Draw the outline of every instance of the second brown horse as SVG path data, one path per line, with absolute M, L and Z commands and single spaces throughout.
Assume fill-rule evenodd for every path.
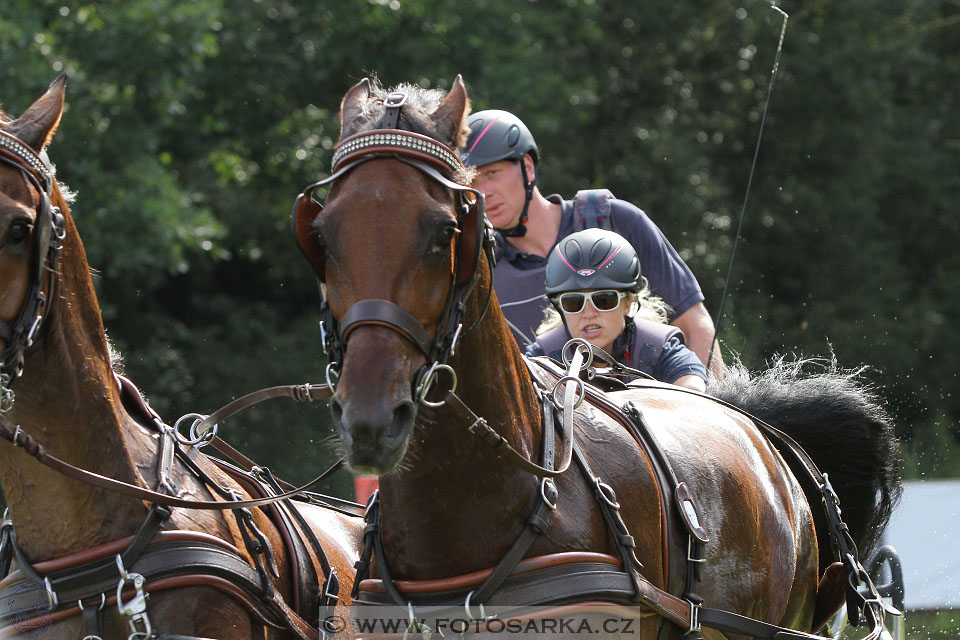
M 477 203 L 467 189 L 470 177 L 451 153 L 463 143 L 469 100 L 459 77 L 448 94 L 407 85 L 390 92 L 364 79 L 341 102 L 341 135 L 324 209 L 301 196 L 294 217 L 299 244 L 324 284 L 327 342 L 332 351 L 329 377 L 337 383 L 331 411 L 353 469 L 380 475 L 379 539 L 373 571 L 392 574 L 401 602 L 413 596 L 403 590 L 498 566 L 524 532 L 543 497 L 544 479 L 508 461 L 507 448 L 539 464 L 545 430 L 537 382 L 546 376 L 522 358 L 491 291 L 491 270 L 480 249 Z M 712 397 L 683 392 L 669 385 L 649 385 L 608 395 L 617 408 L 631 401 L 699 508 L 698 520 L 709 542 L 695 592 L 706 605 L 804 632 L 813 629 L 820 576 L 827 587 L 840 581 L 826 569 L 831 557 L 816 490 L 809 498 L 784 459 L 750 417 Z M 731 375 L 719 395 L 757 411 L 809 447 L 834 482 L 855 541 L 864 555 L 873 547 L 899 494 L 898 448 L 890 425 L 874 397 L 843 374 L 825 375 L 808 385 L 787 366 L 778 373 L 759 378 Z M 619 553 L 596 498 L 597 479 L 614 490 L 644 578 L 664 591 L 671 581 L 667 522 L 676 520 L 673 503 L 661 490 L 654 458 L 621 423 L 598 404 L 585 403 L 576 413 L 574 439 L 589 467 L 573 465 L 556 479 L 557 506 L 548 525 L 524 554 L 529 557 L 571 552 Z M 655 615 L 640 618 L 637 638 L 679 637 L 688 631 Z M 452 372 L 460 382 L 455 393 L 470 411 L 451 401 L 433 407 L 444 395 L 430 388 L 450 388 Z M 497 449 L 476 438 L 477 416 L 490 426 Z M 841 603 L 828 587 L 822 590 L 820 608 L 834 609 Z

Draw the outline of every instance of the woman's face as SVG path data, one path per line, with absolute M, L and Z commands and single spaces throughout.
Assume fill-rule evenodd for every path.
M 575 338 L 584 338 L 590 343 L 610 353 L 615 340 L 624 330 L 624 316 L 628 313 L 631 302 L 630 296 L 620 299 L 618 307 L 610 311 L 598 311 L 591 301 L 587 300 L 581 312 L 573 313 L 562 311 L 571 336 Z M 585 291 L 572 292 L 588 295 L 593 291 Z

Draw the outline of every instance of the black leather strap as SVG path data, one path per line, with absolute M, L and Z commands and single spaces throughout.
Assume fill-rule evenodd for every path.
M 393 92 L 388 95 L 384 102 L 385 112 L 381 126 L 382 129 L 396 129 L 399 121 L 401 109 L 406 102 L 407 98 L 406 94 L 399 92 Z
M 377 299 L 368 299 L 357 302 L 348 309 L 340 320 L 340 340 L 345 345 L 350 332 L 357 327 L 365 325 L 384 325 L 397 331 L 415 345 L 429 359 L 431 342 L 420 322 L 411 314 L 401 307 L 387 300 Z

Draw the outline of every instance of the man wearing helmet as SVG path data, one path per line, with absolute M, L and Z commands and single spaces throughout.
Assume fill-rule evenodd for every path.
M 681 330 L 666 323 L 667 307 L 659 298 L 651 297 L 641 274 L 639 260 L 632 246 L 620 235 L 604 229 L 593 228 L 580 231 L 563 238 L 551 252 L 546 265 L 546 294 L 559 313 L 551 313 L 539 330 L 535 343 L 526 348 L 527 356 L 548 355 L 560 361 L 563 347 L 570 338 L 582 338 L 607 352 L 619 363 L 640 371 L 656 379 L 703 392 L 705 388 L 706 369 L 697 356 L 685 346 Z
M 478 169 L 475 185 L 485 196 L 486 215 L 498 232 L 498 262 L 494 270 L 494 285 L 504 313 L 521 347 L 532 344 L 548 303 L 544 290 L 544 274 L 548 254 L 561 239 L 584 228 L 603 227 L 619 233 L 634 247 L 653 294 L 663 299 L 672 310 L 671 323 L 682 330 L 689 346 L 703 362 L 708 361 L 714 325 L 703 304 L 704 298 L 695 277 L 659 229 L 642 210 L 623 200 L 614 199 L 608 190 L 581 191 L 573 201 L 563 200 L 559 195 L 543 196 L 536 186 L 539 152 L 532 134 L 520 119 L 506 111 L 486 110 L 471 115 L 468 120 L 471 133 L 461 155 L 465 163 Z M 722 367 L 719 351 L 715 345 L 710 370 L 717 376 Z

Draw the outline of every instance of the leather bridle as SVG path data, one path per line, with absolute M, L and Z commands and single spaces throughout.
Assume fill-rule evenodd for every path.
M 454 353 L 462 332 L 466 302 L 478 281 L 480 256 L 483 252 L 493 264 L 493 232 L 484 215 L 484 196 L 478 190 L 450 179 L 465 172 L 465 168 L 455 152 L 446 145 L 425 135 L 394 128 L 407 97 L 402 93 L 391 93 L 384 102 L 386 111 L 381 128 L 352 135 L 341 142 L 333 156 L 331 176 L 307 186 L 294 203 L 291 223 L 298 246 L 310 262 L 321 284 L 325 283 L 325 253 L 315 239 L 313 223 L 323 206 L 312 197 L 317 188 L 330 185 L 364 162 L 380 158 L 393 159 L 413 167 L 452 192 L 458 226 L 449 294 L 433 340 L 420 322 L 409 312 L 391 301 L 380 299 L 357 300 L 339 319 L 334 318 L 321 286 L 322 329 L 324 350 L 328 354 L 327 381 L 333 390 L 345 354 L 349 335 L 356 328 L 367 325 L 381 326 L 393 330 L 417 348 L 427 362 L 414 378 L 414 396 L 424 403 L 440 369 L 456 377 L 446 362 Z
M 33 232 L 29 273 L 30 281 L 24 303 L 17 318 L 12 325 L 0 319 L 0 337 L 6 344 L 0 359 L 0 412 L 7 412 L 12 408 L 15 397 L 10 387 L 15 379 L 22 375 L 25 350 L 31 346 L 42 324 L 47 305 L 53 298 L 56 272 L 65 234 L 65 221 L 60 209 L 50 204 L 53 188 L 53 170 L 44 154 L 39 154 L 10 133 L 0 130 L 0 161 L 18 169 L 27 181 L 35 187 L 40 196 Z

